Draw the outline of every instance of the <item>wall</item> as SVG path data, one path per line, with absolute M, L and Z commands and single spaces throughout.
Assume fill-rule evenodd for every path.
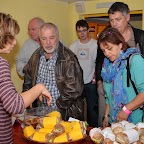
M 142 29 L 142 21 L 134 21 L 130 22 L 131 25 L 136 28 Z
M 70 14 L 71 8 L 69 4 L 60 2 L 54 2 L 51 0 L 23 0 L 25 1 L 19 0 L 1 0 L 0 3 L 0 8 L 1 12 L 8 13 L 12 15 L 18 22 L 20 26 L 21 30 L 17 37 L 17 44 L 11 54 L 5 55 L 0 55 L 7 59 L 10 64 L 11 70 L 11 77 L 14 84 L 15 85 L 18 92 L 21 92 L 22 88 L 23 80 L 19 78 L 18 74 L 16 72 L 16 66 L 15 64 L 16 56 L 18 53 L 24 41 L 28 38 L 27 29 L 28 21 L 32 18 L 37 16 L 42 18 L 46 21 L 49 21 L 54 23 L 59 27 L 60 35 L 61 38 L 65 45 L 69 45 L 71 39 L 71 34 L 69 30 L 70 26 Z
M 103 14 L 107 14 L 108 8 L 96 8 L 96 4 L 99 3 L 111 2 L 115 2 L 115 0 L 96 0 L 94 1 L 89 1 L 85 2 L 85 6 L 86 10 L 84 13 L 78 13 L 75 11 L 74 10 L 75 16 L 75 21 L 74 23 L 76 23 L 76 21 L 80 18 L 84 18 L 85 15 L 89 15 L 100 14 L 98 15 Z M 144 9 L 144 0 L 138 0 L 134 1 L 130 0 L 119 0 L 121 1 L 128 4 L 131 11 L 138 10 L 142 10 Z M 144 16 L 144 12 L 143 10 L 142 24 L 142 29 L 144 29 L 144 22 L 143 20 Z M 74 33 L 72 39 L 73 41 L 77 39 L 77 37 L 76 33 Z M 75 7 L 74 3 L 70 5 L 72 5 L 72 7 Z

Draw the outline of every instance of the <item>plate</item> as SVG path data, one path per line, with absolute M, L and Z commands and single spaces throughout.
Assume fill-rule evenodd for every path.
M 53 111 L 59 111 L 55 108 L 54 108 L 46 106 L 47 107 L 41 107 L 31 108 L 27 110 L 26 111 L 24 115 L 24 120 L 22 121 L 24 125 L 32 125 L 35 129 L 37 124 L 38 124 L 38 120 L 40 117 L 44 117 L 48 114 Z M 31 121 L 34 120 L 33 122 Z
M 38 118 L 43 117 L 49 113 L 53 111 L 59 111 L 57 109 L 50 107 L 36 107 L 38 108 L 33 108 L 29 109 L 26 113 L 26 116 L 36 116 Z M 34 140 L 31 139 L 24 136 L 24 135 L 23 133 L 23 137 L 29 141 L 36 142 L 36 143 L 51 144 L 64 144 L 69 143 L 78 142 L 86 138 L 87 137 L 86 133 L 83 138 L 73 141 L 63 142 L 58 143 L 46 142 L 41 142 Z M 36 124 L 32 123 L 34 124 L 31 123 L 31 125 L 35 128 L 33 129 L 38 129 L 36 128 L 37 122 Z M 25 123 L 27 120 L 31 120 L 29 119 L 25 119 Z M 24 123 L 27 125 L 30 125 L 28 124 Z
M 46 142 L 40 142 L 33 140 L 29 138 L 26 138 L 23 134 L 23 137 L 29 141 L 36 142 L 36 143 L 49 144 L 66 144 L 76 142 L 78 142 L 83 140 L 87 137 L 86 133 L 83 138 L 73 141 L 65 142 L 56 143 Z

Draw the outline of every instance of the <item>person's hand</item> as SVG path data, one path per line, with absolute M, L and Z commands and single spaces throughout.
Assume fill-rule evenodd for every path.
M 96 75 L 95 72 L 92 80 L 92 84 L 96 84 Z
M 119 122 L 123 120 L 127 120 L 129 115 L 127 114 L 122 110 L 118 113 L 116 121 Z
M 96 84 L 96 81 L 94 77 L 92 80 L 92 84 Z
M 40 102 L 41 101 L 43 100 L 43 96 L 41 94 L 39 97 Z
M 42 97 L 45 96 L 48 100 L 48 106 L 50 106 L 52 101 L 52 98 L 48 90 L 46 89 L 48 88 L 44 88 L 42 91 L 40 96 L 39 97 L 40 100 L 42 100 Z
M 104 128 L 109 126 L 109 117 L 104 117 L 103 124 L 103 126 Z

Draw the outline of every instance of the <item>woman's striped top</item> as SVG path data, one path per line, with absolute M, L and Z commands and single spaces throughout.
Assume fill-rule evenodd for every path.
M 22 113 L 24 110 L 24 102 L 21 96 L 17 92 L 12 81 L 11 82 L 10 70 L 9 65 L 7 61 L 1 57 L 0 58 L 0 144 L 11 144 L 13 143 L 12 126 L 11 115 L 14 114 Z

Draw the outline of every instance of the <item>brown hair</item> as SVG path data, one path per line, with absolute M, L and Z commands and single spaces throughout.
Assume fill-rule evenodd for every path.
M 89 26 L 86 20 L 80 19 L 82 20 L 77 21 L 76 26 L 75 25 L 76 29 L 77 32 L 77 28 L 84 27 L 86 27 L 88 31 L 89 27 Z
M 0 49 L 2 49 L 6 47 L 4 46 L 8 43 L 10 43 L 15 39 L 15 35 L 19 33 L 20 29 L 20 28 L 16 20 L 15 20 L 8 14 L 0 13 Z
M 122 45 L 122 50 L 125 51 L 126 51 L 126 50 L 128 47 L 127 43 L 126 43 L 124 38 L 117 29 L 110 27 L 109 27 L 105 29 L 100 34 L 98 38 L 98 42 L 99 48 L 101 43 L 102 43 L 106 45 L 108 44 L 106 43 L 110 43 L 118 45 L 121 43 L 122 43 L 123 47 Z

